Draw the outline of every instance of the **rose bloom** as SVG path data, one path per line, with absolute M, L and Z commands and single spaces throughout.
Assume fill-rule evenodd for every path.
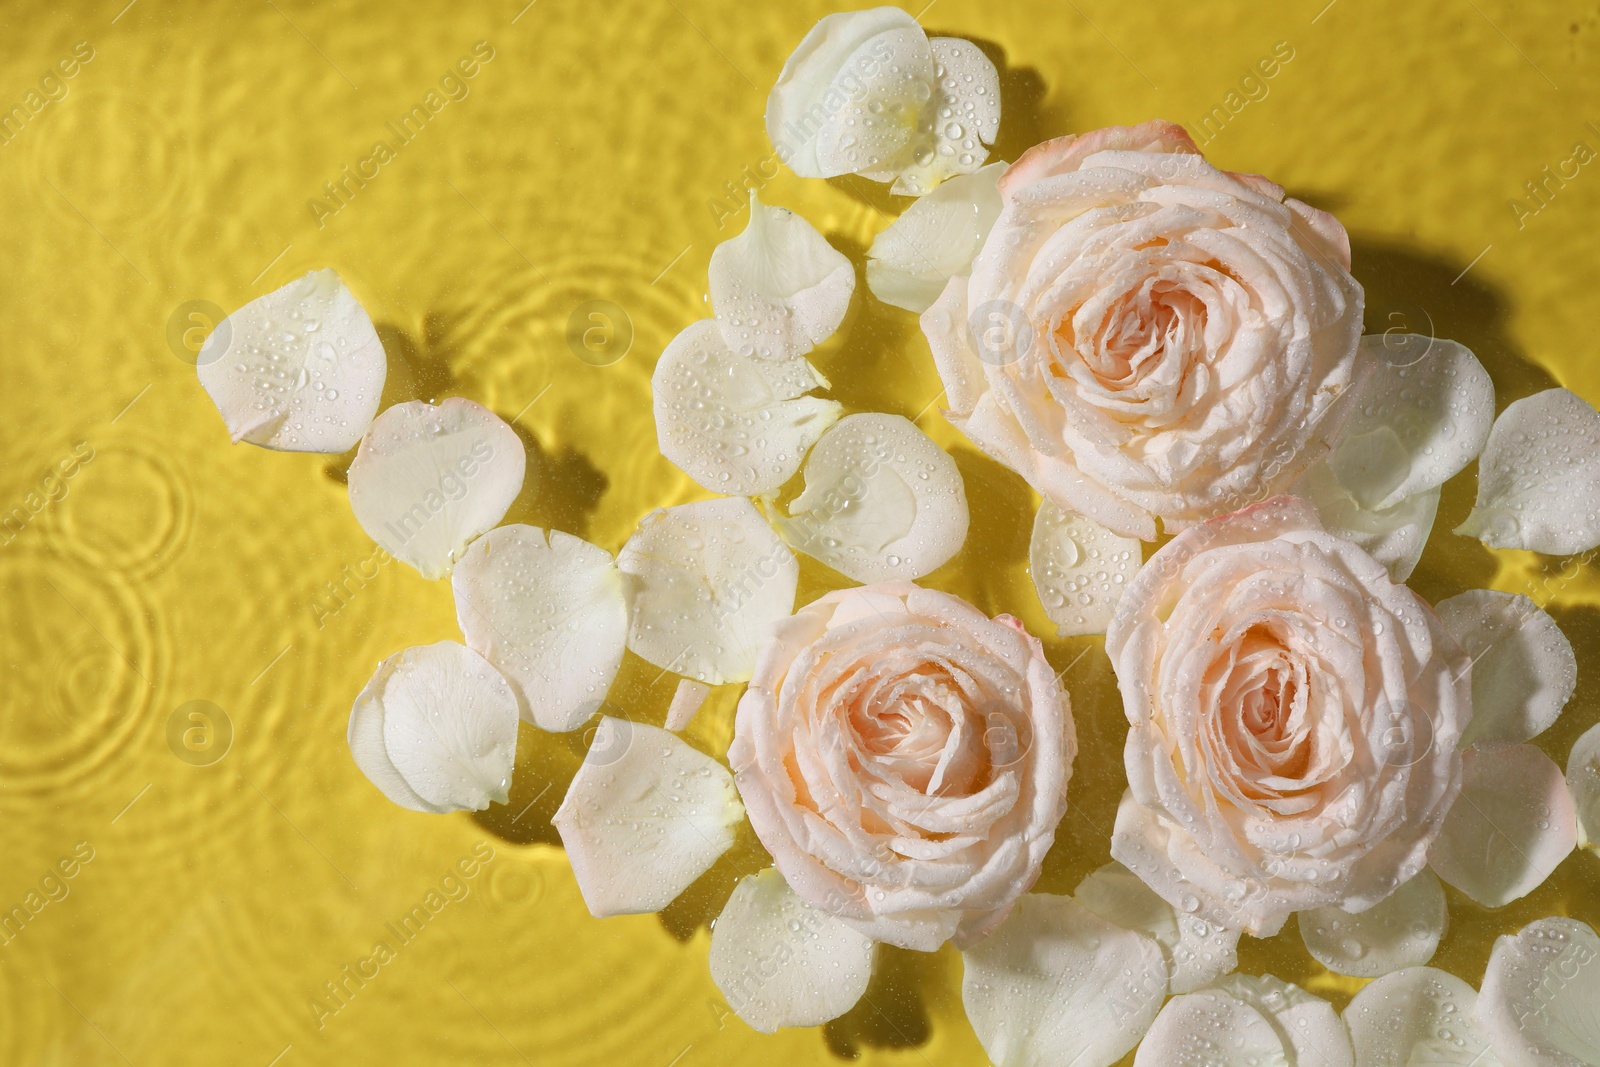
M 1310 503 L 1279 497 L 1183 532 L 1155 553 L 1126 590 L 1105 639 L 1131 726 L 1124 753 L 1129 786 L 1118 813 L 1111 852 L 1176 908 L 1262 937 L 1276 932 L 1291 912 L 1328 906 L 1363 912 L 1420 871 L 1462 782 L 1457 742 L 1470 717 L 1470 664 L 1428 605 L 1355 545 L 1324 532 Z
M 843 918 L 869 938 L 928 952 L 953 937 L 964 946 L 988 933 L 1033 884 L 1063 814 L 1076 741 L 1068 699 L 1036 640 L 1008 615 L 990 619 L 959 598 L 906 583 L 884 583 L 830 593 L 778 624 L 738 708 L 729 759 L 754 829 L 789 885 L 803 900 Z
M 1286 197 L 1282 188 L 1258 176 L 1224 172 L 1207 163 L 1182 127 L 1162 121 L 1050 140 L 1027 151 L 999 180 L 1003 208 L 966 275 L 955 277 L 921 319 L 951 405 L 950 419 L 975 443 L 1064 509 L 1079 512 L 1126 536 L 1154 539 L 1158 516 L 1170 531 L 1279 492 L 1327 451 L 1347 416 L 1367 358 L 1358 352 L 1364 296 L 1351 275 L 1348 236 L 1333 216 Z

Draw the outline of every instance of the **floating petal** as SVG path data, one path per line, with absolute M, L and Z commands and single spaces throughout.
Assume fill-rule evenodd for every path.
M 1241 933 L 1177 911 L 1123 865 L 1113 862 L 1095 870 L 1078 885 L 1073 898 L 1105 920 L 1152 937 L 1162 948 L 1166 957 L 1169 991 L 1179 995 L 1205 986 L 1237 967 L 1237 945 Z
M 973 259 L 1000 213 L 1001 201 L 997 184 L 1007 165 L 1000 161 L 968 174 L 953 178 L 911 205 L 893 223 L 876 236 L 869 250 L 866 275 L 869 288 L 880 301 L 921 314 L 936 301 L 952 277 L 968 273 Z
M 1030 569 L 1034 585 L 1049 618 L 1057 625 L 1060 637 L 1104 633 L 1124 589 L 1142 565 L 1142 544 L 1137 539 L 1122 537 L 1086 517 L 1063 510 L 1047 500 L 1040 505 L 1033 525 L 1030 549 Z
M 912 164 L 902 167 L 890 191 L 896 195 L 919 196 L 930 193 L 948 179 L 975 172 L 984 165 L 999 128 L 1001 110 L 998 71 L 976 44 L 960 38 L 933 38 L 929 41 L 933 57 L 938 99 L 931 112 L 925 107 L 923 122 L 932 126 L 920 139 Z
M 1070 897 L 1028 893 L 989 938 L 963 953 L 962 996 L 967 1015 L 990 1061 L 1010 1067 L 1056 1067 L 1059 1063 L 1083 1067 L 1109 1067 L 1132 1048 L 1157 1014 L 1167 990 L 1166 964 L 1160 946 L 1151 938 L 1108 921 Z
M 1259 1067 L 1353 1067 L 1354 1059 L 1346 1029 L 1329 1003 L 1273 976 L 1256 977 L 1234 974 L 1208 989 L 1175 997 L 1167 1003 L 1141 1043 L 1133 1064 L 1137 1067 L 1233 1067 L 1247 1063 Z
M 756 1030 L 771 1034 L 781 1027 L 817 1026 L 838 1017 L 855 1005 L 867 988 L 875 953 L 875 943 L 838 918 L 804 903 L 789 887 L 774 867 L 741 880 L 712 927 L 709 962 L 712 979 L 736 1014 Z
M 517 735 L 517 699 L 509 684 L 483 657 L 463 646 L 449 641 L 404 650 L 383 661 L 353 704 L 347 739 L 358 767 L 392 801 L 413 810 L 436 813 L 458 810 L 479 810 L 507 800 L 513 769 Z
M 748 680 L 771 625 L 792 613 L 798 578 L 798 562 L 749 501 L 741 498 L 721 498 L 656 511 L 645 517 L 618 557 L 618 566 L 627 577 L 632 614 L 628 648 L 658 667 L 714 685 Z
M 1495 943 L 1472 1017 L 1503 1067 L 1590 1067 L 1600 1063 L 1600 937 L 1585 923 L 1566 917 L 1551 917 L 1531 923 L 1515 935 L 1500 936 Z
M 523 444 L 511 427 L 480 404 L 461 398 L 450 398 L 435 406 L 418 400 L 395 405 L 378 416 L 365 436 L 347 474 L 351 507 L 362 528 L 390 555 L 416 568 L 425 578 L 436 579 L 448 573 L 470 541 L 498 524 L 522 488 L 527 458 Z
M 679 734 L 687 728 L 708 697 L 710 688 L 703 683 L 690 679 L 681 679 L 675 691 L 666 720 L 666 729 Z
M 1487 749 L 1516 745 L 1537 736 L 1554 723 L 1576 688 L 1577 664 L 1571 643 L 1554 620 L 1526 596 L 1477 588 L 1440 602 L 1436 607 L 1440 620 L 1472 661 L 1472 721 L 1464 733 L 1463 743 Z
M 620 665 L 628 631 L 628 612 L 620 574 L 607 551 L 569 534 L 517 524 L 492 530 L 472 545 L 454 570 L 452 581 L 458 621 L 468 646 L 481 654 L 508 678 L 519 697 L 523 718 L 546 731 L 570 731 L 582 725 L 599 709 Z
M 378 409 L 387 369 L 385 353 L 369 316 L 332 269 L 317 270 L 236 310 L 214 329 L 199 352 L 196 364 L 198 379 L 216 405 L 235 444 L 242 441 L 281 451 L 343 453 L 360 441 Z
M 1356 544 L 1388 569 L 1398 583 L 1409 578 L 1422 554 L 1433 526 L 1441 494 L 1437 487 L 1404 498 L 1393 506 L 1380 510 L 1365 509 L 1340 484 L 1331 467 L 1325 462 L 1312 468 L 1294 489 L 1296 493 L 1312 501 L 1327 531 Z
M 1574 799 L 1578 821 L 1579 839 L 1581 847 L 1600 848 L 1600 723 L 1584 733 L 1573 746 L 1567 762 L 1566 777 L 1569 789 Z
M 1500 907 L 1538 888 L 1577 844 L 1576 811 L 1561 770 L 1546 754 L 1529 744 L 1492 751 L 1469 750 L 1464 756 L 1464 780 L 1460 795 L 1448 815 L 1430 855 L 1430 864 L 1439 877 L 1485 907 Z
M 706 489 L 730 495 L 750 496 L 774 493 L 797 472 L 808 450 L 843 410 L 836 401 L 803 395 L 828 383 L 804 359 L 768 360 L 733 354 L 712 320 L 702 320 L 686 328 L 669 344 L 656 365 L 652 380 L 656 427 L 661 453 Z
M 1444 892 L 1436 875 L 1426 868 L 1393 892 L 1390 896 L 1362 913 L 1352 914 L 1333 906 L 1300 912 L 1297 917 L 1302 938 L 1312 956 L 1335 973 L 1360 977 L 1376 977 L 1427 963 L 1433 956 L 1448 926 L 1448 909 Z
M 898 415 L 863 413 L 845 417 L 823 434 L 804 465 L 805 489 L 789 506 L 789 517 L 774 514 L 773 523 L 791 545 L 862 583 L 921 578 L 947 561 L 959 550 L 966 537 L 969 519 L 963 481 L 953 459 L 910 421 Z
M 771 360 L 786 360 L 802 356 L 838 330 L 855 287 L 855 271 L 847 258 L 831 246 L 808 221 L 787 209 L 765 206 L 751 193 L 749 224 L 740 235 L 715 247 L 709 265 L 709 289 L 717 326 L 728 350 L 736 355 Z
M 1476 537 L 1492 548 L 1521 548 L 1554 555 L 1582 552 L 1600 545 L 1600 417 L 1592 406 L 1572 392 L 1557 387 L 1511 403 L 1496 420 L 1479 463 L 1479 480 L 1476 506 L 1456 533 Z
M 719 762 L 689 746 L 674 734 L 653 726 L 603 715 L 587 755 L 552 822 L 559 833 L 587 907 L 595 917 L 655 912 L 669 904 L 733 845 L 735 828 L 744 816 L 731 775 Z
M 1470 1020 L 1478 998 L 1471 986 L 1456 976 L 1430 967 L 1416 966 L 1393 972 L 1364 987 L 1352 1000 L 1342 1015 L 1351 1038 L 1358 1067 L 1502 1067 Z

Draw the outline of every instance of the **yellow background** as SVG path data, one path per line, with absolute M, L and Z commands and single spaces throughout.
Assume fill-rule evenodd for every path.
M 536 472 L 509 519 L 557 527 L 617 550 L 645 509 L 705 495 L 657 454 L 647 388 L 654 358 L 675 332 L 704 314 L 707 257 L 745 218 L 726 184 L 772 169 L 762 118 L 766 93 L 793 44 L 831 6 L 674 0 L 409 3 L 124 0 L 48 5 L 9 2 L 0 41 L 0 104 L 9 109 L 82 40 L 95 55 L 0 152 L 1 511 L 42 504 L 17 537 L 1 534 L 0 910 L 19 904 L 82 841 L 95 855 L 0 953 L 0 1062 L 7 1064 L 634 1064 L 811 1063 L 854 1054 L 871 1064 L 981 1064 L 985 1059 L 960 1011 L 958 954 L 888 952 L 865 1002 L 830 1027 L 759 1036 L 728 1014 L 706 971 L 707 926 L 736 877 L 761 865 L 751 835 L 663 915 L 591 920 L 547 822 L 582 756 L 584 737 L 523 734 L 511 805 L 476 816 L 420 816 L 391 805 L 356 771 L 343 741 L 349 704 L 379 659 L 407 645 L 459 638 L 448 586 L 375 559 L 345 500 L 343 458 L 236 448 L 166 331 L 181 303 L 206 299 L 230 310 L 318 266 L 337 268 L 377 321 L 392 363 L 385 401 L 463 394 L 518 422 Z M 1282 41 L 1294 56 L 1205 146 L 1223 167 L 1262 172 L 1342 217 L 1375 325 L 1430 329 L 1476 350 L 1506 401 L 1557 383 L 1600 402 L 1594 238 L 1600 224 L 1600 163 L 1591 163 L 1520 221 L 1510 202 L 1581 142 L 1600 150 L 1600 20 L 1592 3 L 1352 0 L 1269 3 L 936 0 L 924 26 L 982 41 L 1003 71 L 1002 159 L 1047 136 L 1161 116 L 1194 125 Z M 958 458 L 973 507 L 972 538 L 929 582 L 1047 630 L 1024 569 L 1032 500 L 1021 481 L 975 454 L 929 407 L 941 388 L 913 316 L 870 300 L 862 284 L 844 329 L 815 356 L 846 408 L 912 415 Z M 1049 643 L 1071 689 L 1082 747 L 1067 817 L 1039 888 L 1065 893 L 1107 856 L 1125 728 L 1098 639 Z M 1578 853 L 1524 901 L 1487 913 L 1451 892 L 1453 928 L 1435 962 L 1477 984 L 1494 935 L 1555 912 L 1600 923 L 1600 858 Z M 1449 486 L 1416 587 L 1432 600 L 1483 584 L 1521 590 L 1559 564 L 1453 537 L 1474 492 L 1470 471 Z M 785 171 L 762 184 L 765 200 L 801 211 L 860 266 L 866 245 L 902 205 L 861 181 L 801 181 Z M 1550 579 L 1554 612 L 1580 653 L 1579 694 L 1540 744 L 1560 761 L 1600 707 L 1600 584 L 1589 564 Z M 308 1004 L 483 840 L 495 856 L 409 946 L 321 1023 Z M 495 58 L 338 212 L 320 219 L 309 205 L 482 40 Z M 1328 976 L 1305 955 L 1292 923 L 1279 938 L 1242 945 L 1241 969 L 1296 980 L 1342 1004 L 1360 983 Z M 594 299 L 614 301 L 631 319 L 632 347 L 607 367 L 581 362 L 565 340 L 573 309 Z M 232 723 L 231 749 L 204 767 L 175 758 L 168 717 L 189 700 L 213 701 Z M 673 683 L 631 656 L 611 697 L 625 715 L 660 723 Z M 730 687 L 696 721 L 690 740 L 721 755 L 737 693 Z M 67 480 L 47 478 L 82 442 L 94 455 Z M 802 601 L 831 584 L 821 566 L 805 565 Z

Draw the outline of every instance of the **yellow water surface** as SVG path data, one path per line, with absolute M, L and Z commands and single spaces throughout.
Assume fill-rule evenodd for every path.
M 984 1064 L 959 1005 L 960 956 L 887 951 L 864 1002 L 829 1027 L 759 1036 L 730 1014 L 707 974 L 708 924 L 737 878 L 763 865 L 751 834 L 663 915 L 590 919 L 549 823 L 587 742 L 524 728 L 511 804 L 476 815 L 417 815 L 388 803 L 354 767 L 343 739 L 351 701 L 379 659 L 408 645 L 459 638 L 449 589 L 376 554 L 346 502 L 343 458 L 233 447 L 189 364 L 214 307 L 228 311 L 316 267 L 335 267 L 373 315 L 391 360 L 385 402 L 462 395 L 516 420 L 532 473 L 509 519 L 567 530 L 616 551 L 645 510 L 706 495 L 657 453 L 648 397 L 653 360 L 676 331 L 704 314 L 707 257 L 744 223 L 744 187 L 805 215 L 861 267 L 866 246 L 905 204 L 864 181 L 802 181 L 778 167 L 761 123 L 766 93 L 792 46 L 833 4 L 674 0 L 410 0 L 102 0 L 44 5 L 8 0 L 0 21 L 0 135 L 0 848 L 0 912 L 26 911 L 0 934 L 0 1063 L 11 1065 L 593 1064 L 686 1067 L 750 1063 Z M 928 30 L 977 40 L 1003 72 L 1002 159 L 1048 136 L 1159 117 L 1187 123 L 1221 166 L 1264 173 L 1346 221 L 1374 327 L 1428 331 L 1469 344 L 1494 376 L 1501 404 L 1557 383 L 1600 403 L 1596 236 L 1600 223 L 1600 8 L 1570 0 L 1207 0 L 934 0 L 920 15 Z M 845 327 L 814 358 L 847 408 L 912 416 L 957 458 L 973 507 L 972 538 L 929 582 L 1049 632 L 1025 571 L 1032 494 L 942 422 L 937 376 L 913 315 L 868 300 L 862 284 Z M 1580 686 L 1562 721 L 1538 742 L 1559 761 L 1600 711 L 1600 584 L 1594 566 L 1491 550 L 1449 534 L 1471 505 L 1471 471 L 1449 485 L 1416 587 L 1432 600 L 1480 585 L 1535 592 L 1578 647 Z M 1071 689 L 1082 747 L 1068 814 L 1039 888 L 1063 893 L 1107 858 L 1125 726 L 1097 638 L 1048 643 Z M 1600 857 L 1575 853 L 1531 896 L 1492 913 L 1451 892 L 1453 927 L 1435 962 L 1477 984 L 1494 936 L 1555 912 L 1600 924 Z M 1241 968 L 1298 981 L 1342 1005 L 1361 983 L 1328 975 L 1305 954 L 1292 923 L 1277 939 L 1243 942 Z M 674 680 L 630 656 L 611 696 L 616 713 L 661 723 Z M 724 687 L 689 732 L 692 743 L 721 756 L 738 687 Z M 806 563 L 802 600 L 843 580 Z M 394 924 L 420 905 L 429 921 L 401 934 Z

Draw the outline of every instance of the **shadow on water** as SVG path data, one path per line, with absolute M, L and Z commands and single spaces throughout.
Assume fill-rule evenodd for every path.
M 928 983 L 942 980 L 938 973 L 941 969 L 934 956 L 880 944 L 869 986 L 860 1001 L 848 1012 L 824 1026 L 823 1035 L 830 1052 L 843 1059 L 859 1059 L 865 1048 L 888 1049 L 920 1048 L 930 1039 L 932 1027 L 926 1001 L 932 995 Z

